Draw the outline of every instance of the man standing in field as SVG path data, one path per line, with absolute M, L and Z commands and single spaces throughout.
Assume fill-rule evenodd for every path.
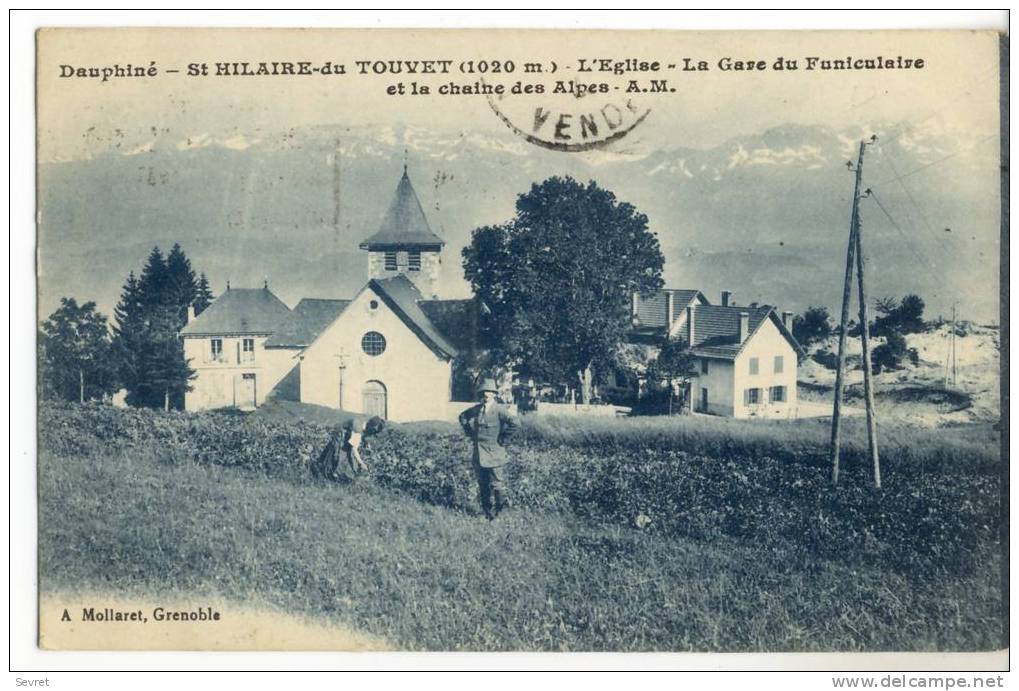
M 509 507 L 506 483 L 505 467 L 509 460 L 504 446 L 516 426 L 516 415 L 512 408 L 496 401 L 497 390 L 494 379 L 485 378 L 477 390 L 482 402 L 461 413 L 459 421 L 465 433 L 472 441 L 472 461 L 478 480 L 481 506 L 487 518 L 492 521 L 499 512 Z

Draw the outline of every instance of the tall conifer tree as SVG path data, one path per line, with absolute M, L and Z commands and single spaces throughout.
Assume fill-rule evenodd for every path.
M 205 273 L 201 273 L 197 285 L 196 296 L 193 303 L 196 316 L 200 315 L 212 302 L 215 298 Z

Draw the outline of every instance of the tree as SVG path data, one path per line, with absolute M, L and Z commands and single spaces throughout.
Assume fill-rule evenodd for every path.
M 899 329 L 900 333 L 905 334 L 916 333 L 921 332 L 925 329 L 926 325 L 923 319 L 925 304 L 922 298 L 914 294 L 904 296 L 899 304 L 898 315 Z
M 698 359 L 693 354 L 684 340 L 669 340 L 661 349 L 656 359 L 650 362 L 647 369 L 647 376 L 649 384 L 663 382 L 667 385 L 669 393 L 668 413 L 672 415 L 675 385 L 678 381 L 680 387 L 681 397 L 679 403 L 681 409 L 686 403 L 685 399 L 686 383 L 691 379 L 697 376 L 697 368 Z
M 120 383 L 128 392 L 127 403 L 133 404 L 139 381 L 139 358 L 144 346 L 145 333 L 147 328 L 146 309 L 143 303 L 140 284 L 132 271 L 124 285 L 119 302 L 115 308 L 111 353 L 119 374 Z
M 908 348 L 904 337 L 896 331 L 892 331 L 887 334 L 885 343 L 876 347 L 872 354 L 872 369 L 874 373 L 881 373 L 883 369 L 892 370 L 901 369 L 903 360 L 908 358 L 914 365 L 918 364 L 919 358 L 916 349 Z
M 180 246 L 175 244 L 165 259 L 157 246 L 152 249 L 138 279 L 131 272 L 124 286 L 115 314 L 113 349 L 124 386 L 128 393 L 127 400 L 130 405 L 167 408 L 183 406 L 183 393 L 190 389 L 189 380 L 195 376 L 184 355 L 178 331 L 186 324 L 188 307 L 199 299 L 199 287 L 189 261 Z
M 187 322 L 188 308 L 192 306 L 197 296 L 198 288 L 196 277 L 189 260 L 181 249 L 180 245 L 175 243 L 166 259 L 166 298 L 168 303 L 177 306 L 179 319 L 182 326 Z
M 921 297 L 911 294 L 903 297 L 900 301 L 896 302 L 895 298 L 888 297 L 877 300 L 876 307 L 879 315 L 875 321 L 872 330 L 875 336 L 887 336 L 893 333 L 902 335 L 924 331 L 926 327 L 923 317 L 925 304 Z
M 179 316 L 174 305 L 157 307 L 150 315 L 146 332 L 146 342 L 138 362 L 140 378 L 137 400 L 149 407 L 161 407 L 166 410 L 183 407 L 184 393 L 192 388 L 189 383 L 197 374 L 185 357 L 178 333 L 180 328 Z
M 203 272 L 198 280 L 195 297 L 193 301 L 195 316 L 199 315 L 206 310 L 215 298 L 205 273 Z
M 79 306 L 74 298 L 61 298 L 61 306 L 42 324 L 39 336 L 41 388 L 44 394 L 81 402 L 101 398 L 111 393 L 116 387 L 116 379 L 110 360 L 110 338 L 106 317 L 97 311 L 95 302 L 87 302 Z
M 139 288 L 142 303 L 149 308 L 170 303 L 169 277 L 163 256 L 158 247 L 154 247 L 150 253 L 141 273 L 139 281 Z
M 492 311 L 485 330 L 488 343 L 503 361 L 536 378 L 558 383 L 575 382 L 580 386 L 583 402 L 590 402 L 592 370 L 609 368 L 629 326 L 629 306 L 633 292 L 649 293 L 662 287 L 661 271 L 664 261 L 657 238 L 648 230 L 647 217 L 590 181 L 586 186 L 568 177 L 551 177 L 517 198 L 515 218 L 502 225 L 477 228 L 463 254 L 464 275 L 477 295 Z
M 832 324 L 828 308 L 821 306 L 811 306 L 801 315 L 796 315 L 793 320 L 792 331 L 794 338 L 805 348 L 814 343 L 827 339 L 832 334 Z

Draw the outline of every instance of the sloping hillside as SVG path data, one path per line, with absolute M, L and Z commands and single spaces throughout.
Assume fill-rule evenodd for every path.
M 918 361 L 915 365 L 906 359 L 901 369 L 881 371 L 874 379 L 879 413 L 887 419 L 930 427 L 952 424 L 997 422 L 1000 416 L 999 382 L 1000 378 L 999 332 L 997 327 L 960 322 L 956 330 L 956 377 L 946 385 L 946 362 L 950 349 L 951 324 L 941 324 L 925 332 L 906 335 L 907 347 L 917 351 Z M 837 353 L 838 337 L 833 336 L 809 349 L 811 358 L 800 364 L 801 397 L 809 401 L 830 401 L 836 373 L 814 359 L 820 353 Z M 847 374 L 847 395 L 850 406 L 862 406 L 863 371 L 860 367 L 861 341 L 850 337 L 847 341 L 850 370 Z M 875 347 L 885 340 L 875 339 Z

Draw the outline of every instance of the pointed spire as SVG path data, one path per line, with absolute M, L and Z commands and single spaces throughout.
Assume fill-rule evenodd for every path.
M 412 247 L 434 247 L 436 250 L 446 243 L 431 230 L 422 207 L 405 168 L 404 172 L 397 186 L 394 197 L 377 232 L 359 245 L 363 249 L 394 249 Z

